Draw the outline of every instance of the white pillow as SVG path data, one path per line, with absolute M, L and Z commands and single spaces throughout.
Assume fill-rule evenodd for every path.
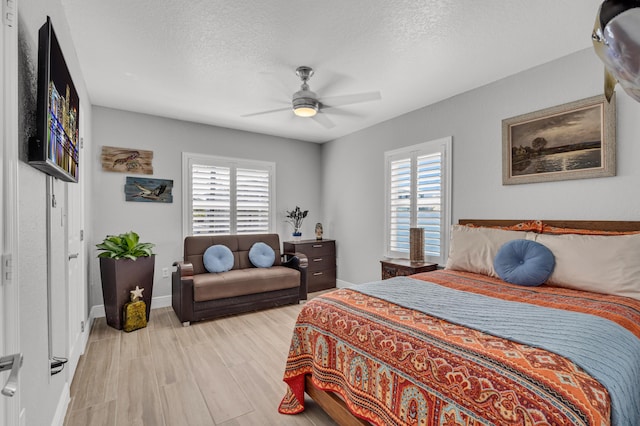
M 495 277 L 498 277 L 493 265 L 495 256 L 502 245 L 509 241 L 517 239 L 534 239 L 533 233 L 521 231 L 513 231 L 490 228 L 478 227 L 470 227 L 462 225 L 453 225 L 451 231 L 451 238 L 449 256 L 446 264 L 445 269 L 464 271 L 477 273 Z
M 549 248 L 554 254 L 556 261 L 555 269 L 547 282 L 558 286 L 601 293 L 630 297 L 640 300 L 640 234 L 613 236 L 584 235 L 566 234 L 561 235 L 539 234 L 535 240 Z

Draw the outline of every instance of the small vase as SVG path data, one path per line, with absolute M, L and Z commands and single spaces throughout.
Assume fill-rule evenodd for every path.
M 294 241 L 300 241 L 301 239 L 302 233 L 300 232 L 293 232 L 292 236 Z

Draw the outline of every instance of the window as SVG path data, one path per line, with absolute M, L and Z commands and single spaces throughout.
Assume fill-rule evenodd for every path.
M 275 168 L 274 163 L 183 153 L 183 189 L 186 201 L 183 206 L 183 235 L 244 234 L 267 233 L 274 232 Z
M 409 258 L 409 229 L 415 227 L 423 228 L 425 232 L 424 245 L 425 261 L 444 264 L 448 251 L 450 215 L 451 136 L 385 153 L 386 209 L 385 244 L 385 255 L 394 258 Z

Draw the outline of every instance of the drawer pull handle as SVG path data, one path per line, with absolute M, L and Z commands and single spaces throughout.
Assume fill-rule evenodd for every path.
M 314 248 L 319 248 L 323 247 L 323 244 L 315 244 L 311 246 Z
M 317 272 L 312 275 L 316 276 L 323 275 L 323 272 Z
M 323 258 L 314 258 L 313 261 L 315 262 L 319 262 L 323 261 Z

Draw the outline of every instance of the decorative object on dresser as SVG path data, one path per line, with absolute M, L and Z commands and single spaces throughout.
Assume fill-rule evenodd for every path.
M 336 287 L 336 259 L 335 240 L 324 239 L 320 242 L 316 240 L 284 241 L 283 251 L 289 253 L 303 253 L 308 259 L 307 279 L 308 283 L 308 292 L 314 292 Z
M 321 223 L 316 223 L 315 230 L 316 240 L 322 240 L 323 238 L 323 227 Z
M 399 276 L 406 276 L 424 272 L 429 272 L 437 269 L 437 264 L 428 262 L 412 262 L 406 259 L 388 259 L 384 260 L 381 260 L 381 268 L 382 280 Z

